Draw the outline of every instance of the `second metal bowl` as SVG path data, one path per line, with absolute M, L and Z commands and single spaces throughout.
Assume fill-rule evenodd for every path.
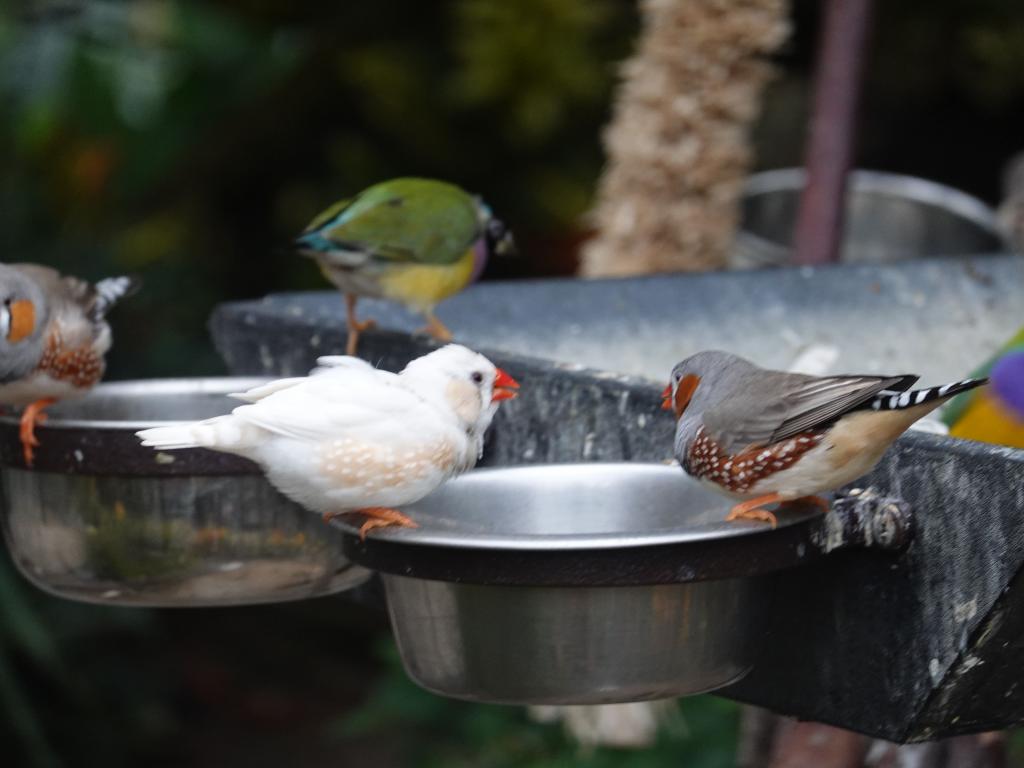
M 28 579 L 43 589 L 70 599 L 135 606 L 191 606 L 244 604 L 295 599 L 333 593 L 361 584 L 371 575 L 342 556 L 340 532 L 279 494 L 250 461 L 200 448 L 161 453 L 140 444 L 134 433 L 142 428 L 168 422 L 206 418 L 225 413 L 239 404 L 225 395 L 259 384 L 263 379 L 218 378 L 151 380 L 101 384 L 83 400 L 54 405 L 46 422 L 35 430 L 40 443 L 33 469 L 24 468 L 16 418 L 0 418 L 0 475 L 3 497 L 3 533 L 14 563 Z
M 919 257 L 1005 253 L 1012 250 L 1000 229 L 994 211 L 983 202 L 963 192 L 926 179 L 876 171 L 856 170 L 850 173 L 840 260 L 853 263 L 880 263 Z M 806 182 L 806 171 L 800 167 L 761 172 L 750 177 L 745 184 L 742 200 L 742 226 L 737 236 L 733 256 L 733 265 L 743 267 L 779 266 L 793 263 L 792 240 L 800 198 Z

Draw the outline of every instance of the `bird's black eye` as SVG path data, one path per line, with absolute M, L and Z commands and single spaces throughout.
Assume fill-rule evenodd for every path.
M 476 371 L 471 374 L 471 380 L 476 384 L 481 384 L 484 378 L 483 373 L 479 372 L 480 371 Z

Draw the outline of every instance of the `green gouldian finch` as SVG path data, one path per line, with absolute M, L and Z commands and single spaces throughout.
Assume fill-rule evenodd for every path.
M 357 321 L 355 310 L 358 296 L 391 299 L 425 315 L 428 325 L 422 330 L 443 341 L 451 341 L 452 333 L 434 316 L 434 307 L 478 278 L 490 254 L 503 254 L 514 249 L 511 234 L 479 198 L 448 182 L 421 178 L 399 178 L 375 184 L 350 199 L 340 201 L 317 216 L 295 242 L 299 252 L 315 259 L 326 277 L 345 294 L 348 330 L 347 354 L 355 355 L 359 334 L 374 325 L 372 320 Z
M 1024 448 L 1024 327 L 1023 327 L 984 364 L 970 375 L 979 377 L 991 375 L 992 387 L 986 390 L 961 395 L 951 403 L 942 419 L 950 428 L 951 436 L 1020 448 Z

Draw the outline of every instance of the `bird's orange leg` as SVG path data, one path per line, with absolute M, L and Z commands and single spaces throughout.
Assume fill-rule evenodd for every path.
M 368 518 L 359 529 L 360 540 L 365 540 L 367 532 L 375 528 L 394 526 L 410 528 L 417 528 L 418 524 L 407 516 L 395 509 L 384 507 L 369 507 L 360 509 L 343 512 L 328 512 L 323 515 L 323 519 L 326 523 L 338 516 L 348 514 L 358 514 Z
M 788 505 L 796 505 L 800 504 L 807 505 L 812 505 L 817 507 L 823 512 L 828 512 L 831 506 L 829 501 L 823 497 L 814 495 L 796 498 L 785 502 L 784 503 Z
M 26 466 L 31 468 L 34 458 L 34 453 L 33 449 L 39 445 L 38 440 L 35 435 L 35 426 L 44 422 L 47 416 L 42 410 L 56 402 L 56 398 L 44 398 L 27 405 L 21 417 L 19 434 Z
M 364 331 L 374 328 L 376 325 L 375 321 L 371 319 L 360 321 L 356 318 L 355 311 L 358 295 L 347 293 L 345 294 L 346 308 L 346 315 L 348 334 L 346 349 L 346 355 L 355 356 L 360 334 Z
M 453 334 L 434 314 L 430 309 L 424 312 L 427 323 L 423 328 L 419 329 L 418 333 L 425 333 L 442 342 L 450 342 L 453 338 Z
M 781 501 L 779 494 L 771 493 L 742 502 L 734 506 L 725 521 L 733 521 L 741 519 L 755 520 L 769 523 L 773 529 L 777 524 L 777 517 L 771 512 L 761 507 Z

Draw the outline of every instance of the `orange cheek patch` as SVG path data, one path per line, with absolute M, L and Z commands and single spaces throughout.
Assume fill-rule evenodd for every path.
M 690 374 L 683 377 L 676 388 L 674 399 L 674 411 L 677 421 L 686 409 L 700 381 L 700 377 Z
M 17 342 L 32 334 L 35 328 L 35 312 L 33 302 L 26 300 L 19 300 L 12 303 L 9 308 L 10 316 L 10 326 L 7 338 L 9 342 Z

